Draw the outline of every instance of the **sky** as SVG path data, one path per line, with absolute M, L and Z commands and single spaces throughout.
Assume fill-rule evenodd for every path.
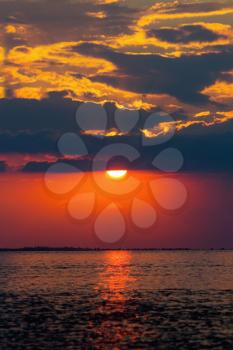
M 179 149 L 183 157 L 182 172 L 193 176 L 187 182 L 192 188 L 191 192 L 200 185 L 199 177 L 215 173 L 216 186 L 206 186 L 204 196 L 210 199 L 215 193 L 218 205 L 209 214 L 202 208 L 208 233 L 224 223 L 226 232 L 232 231 L 232 223 L 229 219 L 233 201 L 228 197 L 223 206 L 217 198 L 226 195 L 226 185 L 232 191 L 231 175 L 233 170 L 233 7 L 232 0 L 184 0 L 176 1 L 162 0 L 0 0 L 0 182 L 5 188 L 2 198 L 9 206 L 0 226 L 2 232 L 9 231 L 9 240 L 0 240 L 0 246 L 11 245 L 20 245 L 14 233 L 18 225 L 28 232 L 33 229 L 24 218 L 24 222 L 15 226 L 10 224 L 11 210 L 15 213 L 20 205 L 18 199 L 25 196 L 16 190 L 16 198 L 11 194 L 12 183 L 23 184 L 26 197 L 26 183 L 30 187 L 35 179 L 50 168 L 64 161 L 71 167 L 78 166 L 84 171 L 90 171 L 92 161 L 100 150 L 115 143 L 126 143 L 138 150 L 142 157 L 130 165 L 134 170 L 153 171 L 153 160 L 165 147 Z M 86 153 L 70 140 L 68 150 L 59 146 L 59 141 L 67 133 L 77 134 L 86 146 Z M 154 242 L 149 239 L 145 246 L 161 245 L 166 247 L 170 242 L 160 241 Z M 210 246 L 209 238 L 203 243 L 202 239 L 197 242 L 197 246 Z M 27 233 L 22 241 L 21 245 L 32 244 Z M 24 198 L 22 204 L 26 212 L 31 204 Z M 94 246 L 93 242 L 82 240 L 76 244 Z M 129 246 L 139 246 L 144 242 L 130 240 Z M 221 243 L 228 247 L 232 244 L 228 236 Z M 208 217 L 214 213 L 216 222 L 211 225 Z M 179 246 L 188 245 L 188 241 L 180 239 Z M 56 245 L 56 240 L 52 240 L 39 242 Z M 34 191 L 33 202 L 37 202 L 38 192 Z M 216 235 L 215 246 L 221 246 L 220 240 Z M 199 210 L 196 201 L 193 205 L 193 211 Z M 201 220 L 195 231 L 201 230 Z M 183 232 L 178 223 L 177 231 Z M 68 243 L 76 245 L 72 238 Z M 44 214 L 38 214 L 35 207 L 34 216 Z M 5 182 L 8 175 L 11 182 Z M 197 185 L 193 180 L 197 175 Z M 178 246 L 173 241 L 169 245 Z
M 74 120 L 74 113 L 80 103 L 92 102 L 105 105 L 111 122 L 107 129 L 101 132 L 106 136 L 122 136 L 113 121 L 113 109 L 128 109 L 140 111 L 140 119 L 154 111 L 166 112 L 174 118 L 173 124 L 180 138 L 177 142 L 185 145 L 185 140 L 190 134 L 197 138 L 197 145 L 207 144 L 210 153 L 216 153 L 215 168 L 232 168 L 233 92 L 233 11 L 232 2 L 219 0 L 214 2 L 204 1 L 99 1 L 95 0 L 87 1 L 18 0 L 16 1 L 0 1 L 0 61 L 2 66 L 0 76 L 0 154 L 3 162 L 1 168 L 14 167 L 22 168 L 25 164 L 23 155 L 27 153 L 34 154 L 31 159 L 37 161 L 55 153 L 54 141 L 67 129 L 78 130 Z M 197 150 L 188 154 L 191 164 L 193 158 L 200 168 L 213 168 L 213 164 L 205 165 L 199 159 L 203 151 Z M 139 135 L 147 132 L 141 123 L 133 134 L 127 133 L 131 141 Z M 95 135 L 97 131 L 90 128 L 88 135 Z M 219 154 L 223 154 L 227 159 L 221 161 Z M 8 153 L 16 155 L 8 157 Z

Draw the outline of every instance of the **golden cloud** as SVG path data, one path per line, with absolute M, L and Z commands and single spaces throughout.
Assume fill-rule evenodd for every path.
M 14 90 L 14 97 L 42 99 L 47 96 L 48 93 L 53 91 L 62 92 L 66 91 L 66 97 L 78 101 L 86 101 L 102 103 L 102 104 L 108 101 L 112 101 L 120 108 L 126 107 L 133 109 L 149 109 L 153 107 L 153 105 L 143 100 L 143 97 L 139 94 L 134 93 L 127 91 L 125 91 L 115 88 L 103 83 L 94 82 L 89 79 L 84 77 L 76 78 L 72 72 L 61 73 L 41 70 L 38 69 L 33 72 L 34 74 L 33 78 L 31 77 L 33 81 L 30 85 L 24 81 L 24 75 L 14 75 L 14 78 L 19 77 L 13 81 L 16 86 Z M 20 83 L 27 86 L 17 87 Z
M 232 104 L 233 98 L 233 83 L 222 81 L 216 81 L 214 84 L 206 88 L 201 93 L 207 95 L 210 99 L 210 100 L 214 102 L 228 104 Z
M 103 19 L 107 17 L 107 16 L 106 12 L 102 11 L 97 11 L 99 12 L 87 12 L 86 15 L 90 17 L 93 17 L 99 19 Z
M 12 25 L 7 25 L 5 28 L 6 33 L 11 34 L 13 34 L 17 32 L 17 30 L 16 26 Z
M 228 121 L 233 120 L 233 111 L 218 111 L 214 114 L 211 115 L 211 111 L 206 111 L 195 115 L 194 116 L 195 119 L 183 120 L 177 120 L 169 122 L 161 122 L 153 128 L 147 129 L 141 129 L 141 131 L 145 137 L 150 138 L 155 138 L 162 135 L 165 135 L 175 128 L 177 132 L 195 125 L 200 125 L 204 127 L 210 127 L 215 125 L 222 124 Z M 208 120 L 203 119 L 203 117 L 206 117 L 209 116 Z
M 112 129 L 104 130 L 96 130 L 88 129 L 90 130 L 81 131 L 81 134 L 85 135 L 96 136 L 113 137 L 119 136 L 123 136 L 127 134 L 127 133 L 122 132 L 119 130 L 115 128 L 110 128 Z
M 0 99 L 6 98 L 5 97 L 5 88 L 1 86 L 0 87 Z
M 210 115 L 210 111 L 204 111 L 200 112 L 194 115 L 193 117 L 195 118 L 206 117 Z
M 113 64 L 106 60 L 102 59 L 84 56 L 77 53 L 72 52 L 71 47 L 77 45 L 77 42 L 62 42 L 54 44 L 38 46 L 34 47 L 20 46 L 15 47 L 8 52 L 7 58 L 8 62 L 12 64 L 24 66 L 28 67 L 28 64 L 34 64 L 34 68 L 37 64 L 39 67 L 43 66 L 52 69 L 52 66 L 61 65 L 66 68 L 71 67 L 79 68 L 82 70 L 82 74 L 91 74 L 104 73 L 114 71 L 116 67 Z
M 30 99 L 41 100 L 44 96 L 43 89 L 35 87 L 25 87 L 16 89 L 15 88 L 14 95 L 17 98 Z
M 154 5 L 146 11 L 147 13 L 140 17 L 137 23 L 138 27 L 145 27 L 150 25 L 151 23 L 168 20 L 194 18 L 198 18 L 213 17 L 222 16 L 233 13 L 233 7 L 228 7 L 216 10 L 209 11 L 189 12 L 176 12 L 175 10 L 179 3 L 180 2 L 175 1 L 173 2 L 169 2 L 164 4 L 160 3 Z
M 207 41 L 203 40 L 197 41 L 192 41 L 185 43 L 174 43 L 159 39 L 155 36 L 148 36 L 146 30 L 137 26 L 134 27 L 134 33 L 127 35 L 122 35 L 112 39 L 108 41 L 109 46 L 115 49 L 124 49 L 137 50 L 137 52 L 146 53 L 152 53 L 156 49 L 160 48 L 163 49 L 163 55 L 175 57 L 179 57 L 184 54 L 197 54 L 199 55 L 207 52 L 213 47 L 212 51 L 216 51 L 216 47 L 229 45 L 233 43 L 233 31 L 231 26 L 229 25 L 218 23 L 195 22 L 191 25 L 197 26 L 201 26 L 204 28 L 209 30 L 218 36 L 217 40 L 211 41 Z M 176 29 L 182 28 L 186 24 L 181 24 L 183 25 L 176 26 Z M 162 27 L 167 28 L 171 29 L 171 27 Z

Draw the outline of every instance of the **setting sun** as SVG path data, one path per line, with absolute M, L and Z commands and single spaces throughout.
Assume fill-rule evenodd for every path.
M 106 173 L 109 177 L 116 180 L 124 178 L 127 174 L 127 170 L 107 170 Z

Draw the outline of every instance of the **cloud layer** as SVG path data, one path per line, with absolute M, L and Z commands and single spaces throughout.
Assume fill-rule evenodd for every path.
M 173 116 L 176 130 L 182 147 L 185 143 L 190 151 L 190 159 L 202 159 L 202 152 L 192 152 L 192 137 L 199 140 L 201 145 L 210 151 L 215 149 L 216 163 L 225 164 L 219 154 L 224 153 L 230 156 L 225 139 L 229 141 L 227 131 L 231 133 L 233 114 L 233 10 L 232 1 L 226 0 L 207 1 L 203 0 L 196 1 L 118 0 L 78 0 L 74 1 L 22 0 L 0 0 L 0 151 L 1 155 L 31 153 L 38 163 L 38 156 L 44 154 L 41 161 L 45 167 L 48 154 L 57 157 L 56 141 L 63 132 L 77 130 L 74 118 L 75 112 L 80 103 L 90 101 L 105 105 L 110 121 L 107 130 L 87 130 L 82 135 L 88 143 L 92 153 L 95 147 L 100 147 L 100 141 L 95 137 L 103 133 L 105 142 L 118 138 L 125 138 L 130 144 L 138 144 L 138 138 L 142 133 L 148 137 L 155 137 L 156 131 L 143 128 L 145 117 L 153 111 L 165 111 Z M 140 122 L 132 134 L 120 133 L 113 121 L 113 114 L 116 108 L 126 108 L 140 111 Z M 219 153 L 215 147 L 220 141 L 224 146 Z M 1 163 L 1 169 L 5 170 L 5 163 Z M 196 166 L 204 168 L 204 162 Z M 211 161 L 210 153 L 207 158 Z

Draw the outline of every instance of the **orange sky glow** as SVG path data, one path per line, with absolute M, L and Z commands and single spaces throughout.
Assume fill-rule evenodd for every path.
M 11 247 L 46 245 L 94 247 L 106 246 L 107 241 L 114 247 L 233 247 L 233 242 L 229 234 L 232 230 L 233 112 L 233 0 L 186 0 L 182 1 L 162 0 L 34 0 L 0 0 L 0 205 L 0 247 Z M 114 238 L 103 226 L 105 214 L 107 227 L 113 232 L 116 226 L 114 219 L 118 216 L 122 233 L 117 242 L 111 242 Z M 93 228 L 103 231 L 104 243 L 93 233 Z M 168 211 L 171 197 L 177 207 L 174 213 Z M 151 190 L 149 184 L 153 177 L 160 182 Z M 170 176 L 178 186 L 171 194 Z M 111 155 L 116 164 L 110 166 Z M 86 203 L 93 203 L 93 211 Z
M 0 198 L 1 210 L 1 220 L 0 224 L 1 236 L 0 247 L 43 246 L 70 246 L 93 247 L 110 247 L 98 239 L 92 229 L 98 214 L 112 202 L 117 205 L 127 221 L 127 231 L 125 236 L 118 242 L 109 246 L 115 248 L 126 247 L 130 248 L 137 247 L 161 247 L 165 248 L 176 247 L 209 248 L 223 246 L 232 246 L 233 242 L 228 230 L 231 226 L 231 213 L 233 193 L 233 186 L 229 175 L 218 176 L 209 174 L 185 174 L 175 175 L 186 185 L 188 192 L 188 200 L 178 212 L 169 212 L 161 207 L 152 196 L 148 188 L 148 180 L 159 176 L 149 172 L 134 172 L 133 176 L 140 180 L 140 187 L 130 195 L 124 196 L 117 196 L 107 195 L 93 183 L 92 175 L 87 175 L 83 183 L 67 195 L 58 195 L 52 194 L 46 189 L 43 174 L 31 175 L 1 175 L 0 180 L 2 189 Z M 71 197 L 79 193 L 91 193 L 96 195 L 96 207 L 88 220 L 75 221 L 68 213 L 67 206 Z M 135 197 L 149 204 L 156 210 L 158 218 L 155 224 L 149 229 L 143 230 L 137 229 L 130 219 L 130 208 Z M 159 191 L 162 196 L 167 191 L 160 186 Z M 59 175 L 64 179 L 60 181 L 66 181 L 64 176 Z M 85 200 L 81 204 L 85 208 Z M 221 238 L 217 232 L 222 232 Z M 142 212 L 142 216 L 147 214 Z

